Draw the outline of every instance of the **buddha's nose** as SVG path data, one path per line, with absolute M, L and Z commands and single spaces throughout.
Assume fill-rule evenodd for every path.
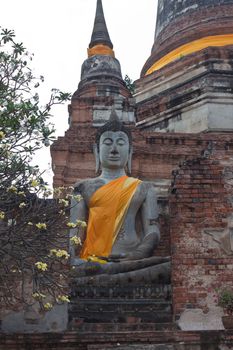
M 113 144 L 111 151 L 111 154 L 118 154 L 118 152 L 116 144 Z

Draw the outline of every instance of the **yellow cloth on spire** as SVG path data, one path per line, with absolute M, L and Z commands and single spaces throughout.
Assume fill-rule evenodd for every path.
M 87 49 L 88 53 L 88 57 L 91 57 L 97 55 L 104 55 L 115 57 L 115 53 L 114 52 L 109 46 L 103 44 L 99 44 L 89 49 Z
M 98 257 L 108 257 L 112 251 L 112 247 L 116 239 L 122 225 L 132 198 L 137 189 L 137 188 L 141 181 L 137 179 L 125 176 L 124 176 L 112 181 L 98 189 L 91 198 L 89 206 L 89 215 L 86 239 L 83 246 L 80 256 L 83 259 L 87 259 L 94 256 Z
M 208 47 L 221 47 L 231 45 L 233 45 L 233 34 L 226 34 L 222 35 L 218 35 L 205 37 L 192 41 L 177 48 L 173 50 L 154 63 L 147 71 L 145 75 L 148 75 L 162 68 L 168 64 L 187 55 L 197 52 L 204 49 Z

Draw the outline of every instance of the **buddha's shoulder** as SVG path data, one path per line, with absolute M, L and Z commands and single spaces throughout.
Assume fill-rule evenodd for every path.
M 154 196 L 157 193 L 156 188 L 153 182 L 147 181 L 142 181 L 140 184 L 139 188 L 140 192 L 147 193 L 153 193 Z
M 76 183 L 74 187 L 74 191 L 77 193 L 81 193 L 81 194 L 87 191 L 87 190 L 91 190 L 100 186 L 104 184 L 103 183 L 100 179 L 96 178 L 88 178 L 86 179 L 80 180 L 77 182 Z

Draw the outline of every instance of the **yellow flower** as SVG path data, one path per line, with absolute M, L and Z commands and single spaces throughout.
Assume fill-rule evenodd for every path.
M 35 299 L 41 299 L 46 298 L 46 295 L 43 294 L 39 292 L 36 292 L 32 294 L 32 297 Z
M 69 201 L 64 199 L 59 199 L 59 204 L 61 204 L 65 206 L 66 207 L 70 206 L 69 205 Z
M 2 211 L 0 211 L 0 220 L 3 220 L 5 217 L 5 213 Z
M 67 225 L 69 228 L 76 228 L 77 226 L 77 224 L 70 222 L 68 222 Z
M 58 188 L 54 188 L 53 191 L 54 195 L 60 196 L 62 192 L 62 188 L 60 187 L 56 187 Z
M 45 271 L 46 271 L 48 266 L 47 263 L 40 262 L 36 262 L 38 263 L 35 263 L 35 267 L 36 266 L 38 270 Z
M 44 185 L 40 186 L 40 188 L 43 193 L 44 197 L 48 197 L 52 195 L 53 193 L 53 191 L 47 186 Z
M 25 192 L 21 191 L 20 192 L 19 190 L 18 195 L 25 197 L 26 197 Z
M 46 230 L 47 229 L 47 225 L 44 223 L 38 223 L 35 225 L 38 229 L 42 230 Z
M 87 226 L 87 224 L 84 220 L 83 222 L 82 220 L 81 225 L 82 228 L 86 228 Z
M 5 133 L 2 131 L 0 131 L 0 139 L 6 138 L 5 137 Z
M 44 191 L 43 195 L 46 197 L 48 197 L 52 195 L 54 193 L 50 190 L 45 190 L 47 191 Z
M 24 208 L 26 205 L 27 204 L 23 202 L 19 204 L 19 208 Z
M 63 258 L 68 259 L 70 255 L 69 255 L 67 251 L 58 249 L 58 250 L 55 249 L 51 249 L 50 252 L 50 256 L 55 256 L 59 258 Z
M 74 236 L 71 238 L 70 237 L 70 242 L 75 245 L 81 245 L 81 241 L 80 237 Z
M 69 297 L 65 295 L 59 295 L 58 297 L 58 301 L 65 302 L 69 303 L 70 301 Z
M 87 227 L 87 223 L 86 222 L 81 220 L 77 220 L 76 222 L 78 226 L 82 226 L 80 227 L 85 228 Z
M 35 179 L 31 180 L 31 186 L 33 187 L 37 187 L 39 184 L 40 183 L 36 180 Z
M 51 256 L 55 255 L 56 257 L 57 251 L 56 249 L 51 249 L 50 252 L 49 256 Z
M 7 192 L 17 193 L 15 192 L 17 192 L 17 188 L 16 187 L 12 185 L 12 187 L 11 185 L 8 189 L 7 187 Z
M 58 249 L 60 250 L 57 251 L 57 255 L 55 256 L 62 258 L 68 259 L 69 257 L 69 255 L 67 251 L 63 250 Z
M 80 195 L 73 195 L 73 199 L 74 199 L 78 202 L 79 202 L 84 198 Z
M 54 306 L 50 303 L 46 303 L 42 306 L 44 306 L 45 310 L 51 310 L 53 307 Z

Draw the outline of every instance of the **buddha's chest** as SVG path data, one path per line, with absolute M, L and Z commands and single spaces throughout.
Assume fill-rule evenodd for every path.
M 99 189 L 105 184 L 104 182 L 100 180 L 96 180 L 94 183 L 94 181 L 86 183 L 84 188 L 82 190 L 82 196 L 89 207 L 90 202 L 93 196 L 96 192 Z

